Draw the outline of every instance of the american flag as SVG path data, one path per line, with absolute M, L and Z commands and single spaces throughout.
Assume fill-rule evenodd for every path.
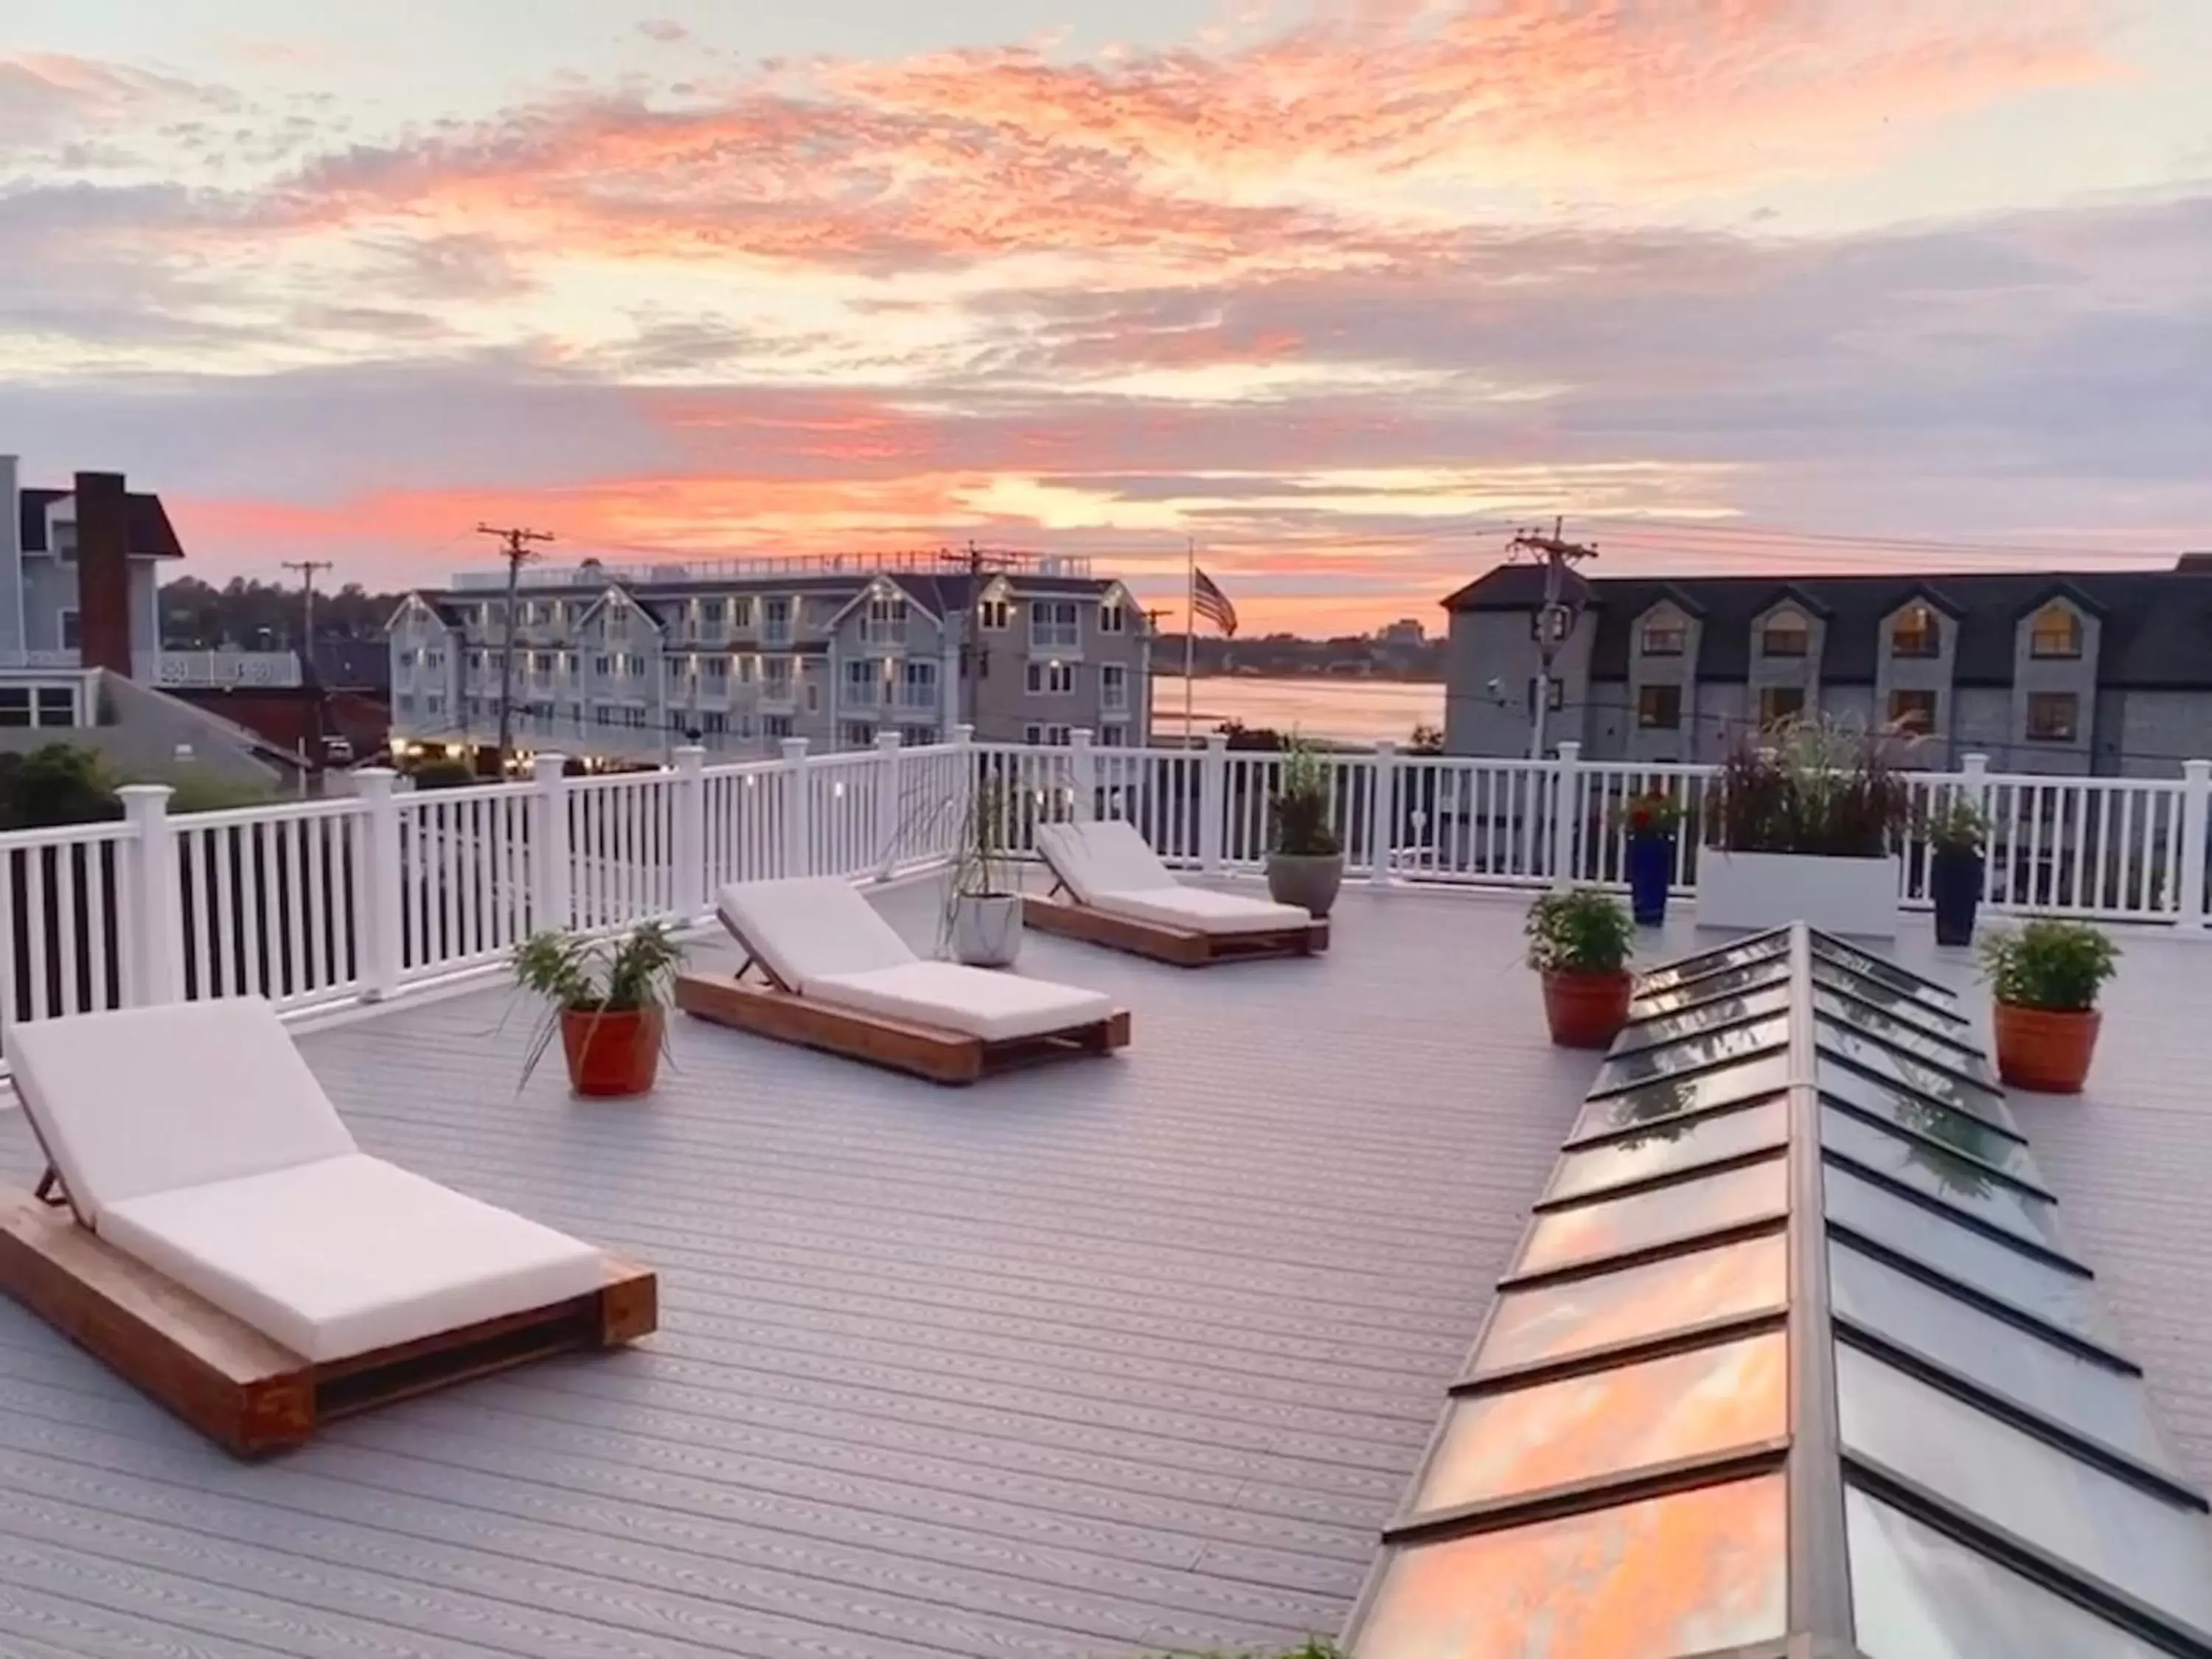
M 1237 617 L 1234 606 L 1224 592 L 1202 569 L 1194 569 L 1192 585 L 1192 605 L 1197 616 L 1216 626 L 1224 636 L 1233 637 L 1237 629 Z

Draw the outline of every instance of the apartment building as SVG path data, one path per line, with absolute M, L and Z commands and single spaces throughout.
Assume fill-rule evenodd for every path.
M 1968 752 L 1985 753 L 2000 770 L 2172 777 L 2184 758 L 2212 756 L 2212 554 L 2191 553 L 2164 570 L 1905 575 L 1660 577 L 1565 576 L 1566 632 L 1553 666 L 1545 745 L 1577 738 L 1588 759 L 1716 762 L 1747 731 L 1816 711 L 1899 734 L 1915 765 L 1947 769 Z M 1543 570 L 1534 564 L 1502 564 L 1449 597 L 1446 750 L 1484 756 L 1527 755 L 1533 733 Z
M 1091 575 L 1087 560 L 1000 554 L 977 568 L 966 556 L 899 556 L 878 559 L 836 555 L 617 568 L 591 559 L 569 568 L 526 568 L 516 593 L 511 695 L 515 746 L 608 760 L 655 761 L 691 741 L 728 760 L 773 755 L 784 738 L 804 737 L 815 750 L 866 748 L 890 731 L 911 745 L 936 742 L 962 722 L 985 740 L 1065 744 L 1076 728 L 1091 727 L 1102 745 L 1140 744 L 1149 726 L 1149 641 L 1146 620 L 1120 582 Z M 507 621 L 504 576 L 485 574 L 407 598 L 390 623 L 394 741 L 473 750 L 496 743 Z

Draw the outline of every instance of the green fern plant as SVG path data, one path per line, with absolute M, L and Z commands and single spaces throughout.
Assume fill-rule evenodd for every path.
M 518 988 L 542 999 L 545 1013 L 532 1030 L 520 1079 L 526 1084 L 560 1034 L 562 1014 L 573 1012 L 599 1016 L 665 1008 L 672 1000 L 675 977 L 684 961 L 684 949 L 671 935 L 666 923 L 652 921 L 614 938 L 549 930 L 534 933 L 515 947 L 510 962 Z

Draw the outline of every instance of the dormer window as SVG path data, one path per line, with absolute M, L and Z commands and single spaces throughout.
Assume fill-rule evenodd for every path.
M 1898 615 L 1891 629 L 1891 650 L 1894 657 L 1923 659 L 1937 657 L 1940 653 L 1940 629 L 1935 611 L 1924 603 L 1914 602 Z
M 1805 619 L 1796 612 L 1785 611 L 1771 616 L 1762 627 L 1760 636 L 1760 653 L 1765 657 L 1801 659 L 1809 655 L 1810 629 Z
M 1662 612 L 1646 618 L 1638 635 L 1640 653 L 1647 657 L 1680 657 L 1686 649 L 1686 624 L 1680 617 L 1670 612 Z
M 2078 659 L 2082 655 L 2082 641 L 2080 618 L 2069 607 L 2055 601 L 2039 611 L 2030 623 L 2029 653 L 2032 658 L 2067 659 Z

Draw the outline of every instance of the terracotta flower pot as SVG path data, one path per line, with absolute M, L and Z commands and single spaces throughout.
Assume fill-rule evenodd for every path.
M 2053 1011 L 1997 1002 L 1993 1005 L 1993 1019 L 1999 1074 L 2006 1085 L 2034 1091 L 2078 1095 L 2083 1089 L 2100 1027 L 2100 1014 L 2096 1011 Z
M 1626 1024 L 1631 996 L 1631 975 L 1625 970 L 1608 972 L 1545 970 L 1540 974 L 1547 1017 L 1554 1044 L 1583 1048 L 1606 1048 Z
M 598 1012 L 564 1010 L 560 1017 L 562 1046 L 574 1093 L 587 1097 L 612 1097 L 637 1096 L 649 1091 L 655 1084 L 664 1027 L 664 1010 L 654 1007 L 632 1011 Z

